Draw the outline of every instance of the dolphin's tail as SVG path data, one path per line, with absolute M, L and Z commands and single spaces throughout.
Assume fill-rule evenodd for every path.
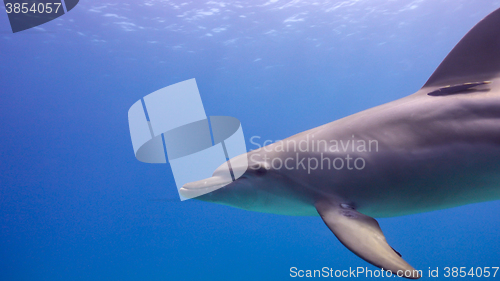
M 482 20 L 471 29 L 452 50 L 442 62 L 428 80 L 423 87 L 459 84 L 474 81 L 482 81 L 491 80 L 496 77 L 500 76 L 500 9 L 497 9 Z

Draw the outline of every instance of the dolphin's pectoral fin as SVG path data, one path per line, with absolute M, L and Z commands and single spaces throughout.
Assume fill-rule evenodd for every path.
M 354 253 L 366 261 L 385 270 L 391 270 L 393 274 L 408 272 L 409 277 L 404 276 L 411 279 L 417 279 L 421 277 L 415 269 L 402 259 L 398 252 L 389 246 L 376 220 L 370 217 L 360 213 L 344 204 L 339 204 L 329 201 L 318 201 L 315 205 L 318 212 L 325 223 L 340 241 L 345 246 Z

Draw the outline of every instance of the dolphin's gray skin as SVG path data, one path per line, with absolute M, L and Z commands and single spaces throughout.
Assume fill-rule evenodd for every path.
M 500 8 L 480 22 L 458 43 L 420 90 L 409 96 L 344 118 L 298 134 L 281 141 L 230 160 L 233 170 L 246 169 L 244 175 L 234 181 L 221 175 L 221 168 L 215 171 L 212 178 L 184 185 L 179 192 L 189 198 L 201 190 L 227 184 L 223 187 L 196 199 L 254 211 L 301 216 L 320 215 L 325 223 L 343 244 L 360 257 L 377 266 L 393 272 L 413 270 L 387 243 L 378 223 L 371 217 L 391 217 L 442 209 L 473 203 L 500 199 Z M 336 160 L 336 168 L 328 166 L 327 157 L 331 162 L 336 158 L 342 158 L 345 166 L 340 169 L 341 160 Z M 241 164 L 246 157 L 249 163 L 248 169 Z M 418 274 L 413 273 L 407 278 L 420 278 Z

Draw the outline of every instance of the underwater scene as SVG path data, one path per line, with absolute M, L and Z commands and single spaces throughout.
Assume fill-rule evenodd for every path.
M 16 32 L 13 19 L 17 1 L 4 1 L 0 14 L 0 280 L 93 280 L 274 280 L 416 278 L 439 280 L 500 280 L 500 63 L 500 0 L 255 0 L 233 1 L 128 0 L 84 1 L 36 1 L 62 3 L 60 16 Z M 199 91 L 198 105 L 205 111 L 195 121 L 210 117 L 211 130 L 216 130 L 214 116 L 229 116 L 224 122 L 239 129 L 244 156 L 232 155 L 228 142 L 207 137 L 208 146 L 220 144 L 226 153 L 218 166 L 231 158 L 226 180 L 216 172 L 196 178 L 207 157 L 188 163 L 183 175 L 197 179 L 181 183 L 166 130 L 156 131 L 153 108 L 173 112 L 166 120 L 178 124 L 187 114 L 178 99 L 155 102 L 147 95 L 185 81 Z M 161 162 L 138 157 L 133 121 L 140 115 L 148 141 L 156 136 Z M 332 156 L 331 170 L 317 169 L 324 152 Z M 294 152 L 278 148 L 284 139 L 295 142 Z M 254 155 L 269 144 L 271 160 Z M 313 151 L 301 151 L 301 141 L 310 143 Z M 411 276 L 397 275 L 398 270 L 420 272 Z M 297 169 L 285 169 L 287 156 L 293 164 Z M 207 192 L 188 193 L 211 185 Z M 141 113 L 130 117 L 132 105 Z M 330 146 L 320 150 L 320 139 Z

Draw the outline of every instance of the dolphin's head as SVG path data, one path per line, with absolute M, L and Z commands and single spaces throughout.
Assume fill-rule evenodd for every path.
M 215 170 L 212 177 L 198 181 L 187 183 L 180 190 L 180 194 L 188 198 L 195 198 L 199 200 L 230 205 L 248 205 L 257 200 L 257 194 L 259 190 L 264 189 L 273 181 L 275 171 L 272 171 L 270 165 L 264 161 L 252 160 L 247 153 L 233 158 L 226 163 L 224 163 Z M 230 163 L 232 174 L 228 172 L 228 163 Z M 233 180 L 234 175 L 242 175 L 238 177 Z M 200 194 L 204 195 L 198 196 Z
M 227 171 L 227 164 L 225 163 L 215 170 L 212 177 L 206 179 L 185 184 L 180 190 L 180 194 L 188 198 L 194 198 L 199 200 L 231 206 L 248 210 L 268 212 L 275 212 L 277 205 L 281 206 L 294 194 L 289 191 L 294 184 L 291 180 L 278 169 L 273 169 L 269 163 L 259 157 L 255 157 L 254 152 L 251 152 L 232 158 L 229 162 L 234 175 L 242 175 L 233 181 L 232 177 Z M 204 194 L 199 196 L 196 194 Z

